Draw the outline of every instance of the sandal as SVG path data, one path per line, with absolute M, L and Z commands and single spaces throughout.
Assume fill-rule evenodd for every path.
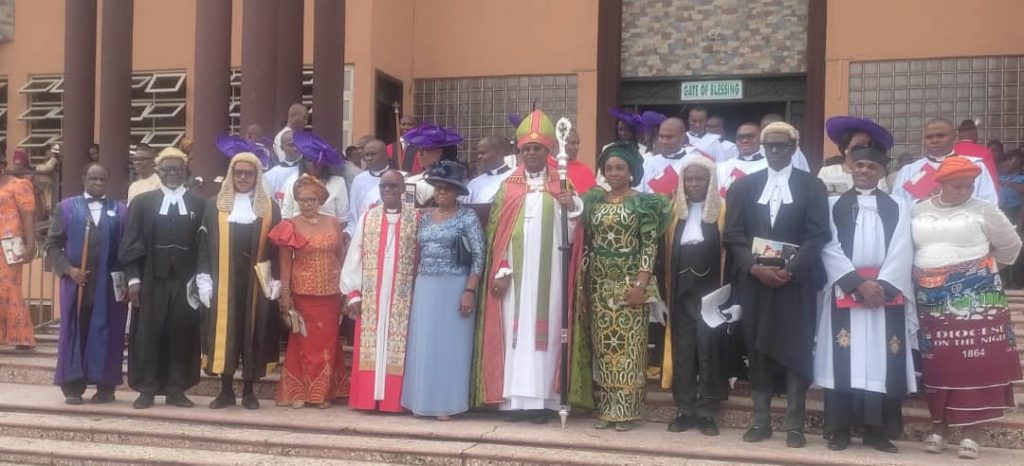
M 613 423 L 609 421 L 601 420 L 596 423 L 593 426 L 594 429 L 602 430 L 607 429 L 613 426 Z
M 637 427 L 637 423 L 632 421 L 628 421 L 624 422 L 620 422 L 616 424 L 615 429 L 618 432 L 627 432 L 632 430 Z
M 958 457 L 961 459 L 976 459 L 979 457 L 980 449 L 979 445 L 974 441 L 970 439 L 963 439 L 960 443 L 958 453 Z
M 932 433 L 924 440 L 924 451 L 928 453 L 941 454 L 945 450 L 946 446 L 946 442 L 944 438 L 938 434 Z
M 305 405 L 306 404 L 302 401 L 294 401 L 289 405 L 294 409 L 300 409 L 304 407 Z

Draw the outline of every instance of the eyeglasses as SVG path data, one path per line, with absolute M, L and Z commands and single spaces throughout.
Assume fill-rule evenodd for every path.
M 319 203 L 319 198 L 315 197 L 308 198 L 306 197 L 302 197 L 300 198 L 296 198 L 296 202 L 299 204 L 315 204 Z
M 160 167 L 156 170 L 162 173 L 169 174 L 176 174 L 181 173 L 185 170 L 184 169 L 179 167 Z
M 253 178 L 256 176 L 256 172 L 251 170 L 237 170 L 237 168 L 234 172 L 234 176 L 238 178 Z
M 764 148 L 768 152 L 782 152 L 796 148 L 796 143 L 763 143 Z

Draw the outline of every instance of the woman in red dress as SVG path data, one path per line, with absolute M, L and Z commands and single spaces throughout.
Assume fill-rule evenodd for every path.
M 36 345 L 32 321 L 22 295 L 22 264 L 31 261 L 35 256 L 35 201 L 31 181 L 15 178 L 6 172 L 6 159 L 0 159 L 0 239 L 7 239 L 9 244 L 14 238 L 21 238 L 24 249 L 23 253 L 10 264 L 4 254 L 0 254 L 0 346 L 13 345 L 20 350 L 30 350 Z

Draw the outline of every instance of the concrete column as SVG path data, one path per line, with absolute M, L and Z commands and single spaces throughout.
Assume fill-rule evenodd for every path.
M 93 143 L 95 122 L 96 47 L 97 31 L 97 0 L 65 0 L 64 88 L 63 104 L 64 108 L 63 127 L 62 161 L 60 182 L 62 188 L 61 197 L 82 193 L 81 175 L 84 167 L 88 160 L 88 147 Z
M 193 146 L 192 153 L 194 174 L 203 177 L 206 182 L 201 191 L 204 195 L 212 195 L 217 187 L 212 181 L 216 176 L 224 174 L 228 160 L 221 155 L 215 145 L 215 137 L 228 132 L 229 122 L 228 109 L 230 97 L 230 76 L 232 9 L 232 0 L 203 0 L 196 2 L 196 29 L 194 75 L 190 85 L 195 93 L 192 101 L 193 123 Z
M 341 150 L 343 149 L 343 112 L 345 20 L 346 0 L 316 0 L 314 16 L 314 64 L 313 121 L 314 131 L 332 145 Z
M 302 92 L 303 46 L 304 4 L 303 0 L 288 0 L 279 2 L 277 15 L 276 84 L 274 115 L 276 125 L 272 128 L 265 128 L 266 132 L 271 135 L 275 134 L 286 117 L 288 107 L 295 103 L 301 102 Z
M 280 118 L 274 114 L 275 108 L 276 54 L 277 46 L 278 0 L 245 0 L 243 4 L 242 25 L 242 73 L 241 100 L 242 110 L 240 123 L 243 129 L 254 123 L 260 124 L 268 136 L 273 136 Z M 227 99 L 223 103 L 226 109 Z
M 109 169 L 108 194 L 119 199 L 126 196 L 128 185 L 131 116 L 131 86 L 133 39 L 133 16 L 134 0 L 103 0 L 100 75 L 101 82 L 100 93 L 100 161 Z
M 827 0 L 808 0 L 808 14 L 806 60 L 807 65 L 806 82 L 806 105 L 801 132 L 801 148 L 807 156 L 810 167 L 812 173 L 816 173 L 821 168 L 823 160 L 825 97 L 827 6 Z

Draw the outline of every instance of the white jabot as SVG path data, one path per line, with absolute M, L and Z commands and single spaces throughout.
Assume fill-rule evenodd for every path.
M 680 241 L 681 245 L 701 244 L 704 240 L 702 229 L 702 220 L 704 201 L 701 202 L 690 202 L 688 208 L 688 214 L 682 235 Z
M 182 216 L 188 215 L 188 211 L 183 198 L 186 191 L 185 187 L 183 185 L 173 190 L 161 185 L 160 189 L 164 194 L 159 213 L 159 215 L 167 215 L 170 206 L 176 204 L 177 206 L 178 214 Z
M 769 167 L 767 172 L 768 178 L 760 197 L 758 203 L 769 207 L 771 224 L 773 228 L 779 209 L 782 204 L 789 204 L 793 202 L 792 196 L 789 185 L 789 179 L 792 172 L 792 163 L 781 170 L 776 171 Z
M 257 217 L 252 208 L 252 199 L 250 193 L 236 193 L 233 205 L 232 210 L 227 219 L 228 223 L 245 224 L 251 224 L 255 221 Z

